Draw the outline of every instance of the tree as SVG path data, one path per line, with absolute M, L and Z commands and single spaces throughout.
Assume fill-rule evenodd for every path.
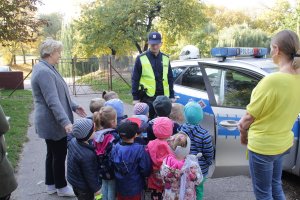
M 258 16 L 254 22 L 254 28 L 258 28 L 263 30 L 267 32 L 269 35 L 273 35 L 276 32 L 285 29 L 291 29 L 295 31 L 296 31 L 296 27 L 297 19 L 296 9 L 293 9 L 289 1 L 287 0 L 277 0 L 274 5 L 274 6 L 267 8 L 267 11 Z
M 106 20 L 115 16 L 112 11 L 110 7 L 113 1 L 105 1 L 97 1 L 83 6 L 81 15 L 80 19 L 75 21 L 75 28 L 80 33 L 75 35 L 75 54 L 78 55 L 88 56 L 97 55 L 109 54 L 113 55 L 120 54 L 126 54 L 132 50 L 130 43 L 121 32 L 117 32 L 118 27 L 112 25 L 110 21 Z
M 42 36 L 43 35 L 46 39 L 46 37 L 50 37 L 56 40 L 59 39 L 61 30 L 63 17 L 62 14 L 58 13 L 52 13 L 48 14 L 41 15 L 38 17 L 47 23 L 43 26 Z
M 232 26 L 238 24 L 246 24 L 252 27 L 253 23 L 253 19 L 250 17 L 244 12 L 239 10 L 233 10 L 224 8 L 226 7 L 211 6 L 207 6 L 205 10 L 205 13 L 207 17 L 210 22 L 217 30 L 218 31 L 222 30 L 224 28 Z
M 23 43 L 30 42 L 34 41 L 38 36 L 39 28 L 42 25 L 43 21 L 36 19 L 35 14 L 37 10 L 36 4 L 40 2 L 39 0 L 1 0 L 0 3 L 0 42 L 3 45 L 7 45 L 10 41 L 14 41 Z
M 98 0 L 84 12 L 78 23 L 81 27 L 81 33 L 86 35 L 85 36 L 84 40 L 86 40 L 88 45 L 99 47 L 103 45 L 103 44 L 110 49 L 118 52 L 124 50 L 123 44 L 133 46 L 141 53 L 148 49 L 147 38 L 147 34 L 152 31 L 157 30 L 155 26 L 159 24 L 164 28 L 165 33 L 174 37 L 182 35 L 187 31 L 191 31 L 191 27 L 197 26 L 203 23 L 202 4 L 196 0 L 184 1 L 186 0 L 177 0 L 176 2 L 173 0 Z M 88 32 L 84 33 L 84 30 L 89 30 Z M 112 13 L 118 13 L 115 15 Z
M 259 29 L 253 29 L 248 26 L 249 25 L 243 24 L 245 25 L 235 25 L 231 27 L 227 28 L 224 28 L 220 33 L 218 40 L 218 46 L 225 47 L 223 46 L 230 47 L 269 47 L 270 45 L 270 39 L 268 36 L 268 34 Z

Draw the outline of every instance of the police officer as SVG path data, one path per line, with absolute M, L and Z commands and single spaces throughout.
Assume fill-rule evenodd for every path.
M 155 117 L 155 112 L 152 104 L 156 97 L 156 96 L 163 95 L 169 97 L 172 102 L 175 102 L 173 86 L 173 76 L 170 64 L 170 60 L 168 56 L 160 51 L 162 45 L 161 38 L 161 34 L 157 32 L 151 32 L 148 36 L 148 43 L 150 48 L 145 52 L 139 55 L 136 59 L 132 75 L 132 85 L 133 105 L 139 102 L 143 102 L 149 104 L 149 118 L 152 119 Z

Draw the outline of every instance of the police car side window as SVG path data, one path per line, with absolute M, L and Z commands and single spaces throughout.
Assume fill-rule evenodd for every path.
M 173 69 L 172 67 L 173 79 L 175 80 L 180 76 L 185 69 L 187 67 L 174 67 Z M 178 84 L 178 81 L 175 81 L 175 84 Z
M 252 91 L 257 84 L 258 84 L 259 80 L 245 74 L 232 70 L 225 70 L 224 73 L 225 73 L 224 90 L 224 101 L 222 102 L 222 106 L 244 108 L 249 104 Z
M 206 67 L 205 66 L 205 70 L 209 81 L 214 93 L 214 95 L 218 105 L 220 105 L 222 101 L 222 98 L 223 94 L 221 88 L 221 83 L 222 71 L 223 70 L 214 68 Z
M 201 90 L 205 91 L 205 85 L 201 71 L 201 68 L 198 66 L 192 66 L 183 74 L 181 84 L 183 86 L 194 88 L 194 89 Z

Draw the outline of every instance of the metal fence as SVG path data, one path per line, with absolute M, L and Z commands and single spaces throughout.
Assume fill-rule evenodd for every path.
M 113 90 L 118 93 L 120 98 L 121 98 L 126 102 L 131 101 L 131 73 L 133 68 L 134 62 L 134 58 L 131 56 L 104 56 L 100 57 L 84 58 L 60 59 L 58 66 L 57 64 L 57 69 L 62 76 L 69 87 L 70 91 L 75 95 L 100 94 L 104 91 L 111 91 Z M 32 69 L 24 78 L 19 84 L 21 84 L 32 74 Z M 38 59 L 31 59 L 32 68 L 38 61 Z M 13 93 L 18 89 L 16 87 L 9 96 L 13 95 Z
M 132 56 L 103 56 L 101 57 L 83 58 L 61 59 L 59 64 L 58 64 L 57 68 L 61 75 L 63 76 L 71 91 L 75 95 L 80 95 L 96 93 L 102 93 L 104 90 L 109 91 L 113 90 L 119 93 L 125 94 L 126 92 L 130 92 L 131 84 L 131 72 L 134 64 L 134 60 Z

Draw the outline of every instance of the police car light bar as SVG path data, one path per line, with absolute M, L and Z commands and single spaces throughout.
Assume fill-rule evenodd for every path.
M 220 57 L 224 59 L 226 59 L 226 57 L 241 56 L 252 56 L 258 58 L 266 56 L 268 52 L 268 49 L 266 48 L 257 48 L 239 47 L 217 47 L 219 48 L 215 48 L 211 49 L 211 55 L 214 57 Z

